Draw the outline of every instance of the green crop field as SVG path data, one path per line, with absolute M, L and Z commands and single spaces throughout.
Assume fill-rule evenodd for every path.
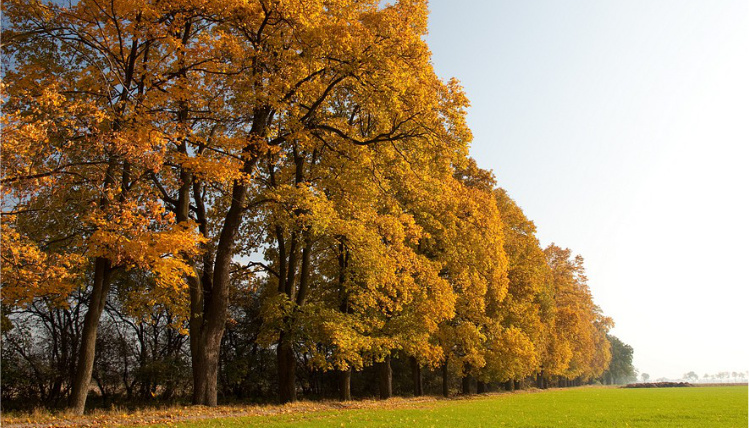
M 206 426 L 237 427 L 251 426 L 270 427 L 359 427 L 370 426 L 395 427 L 628 427 L 747 427 L 747 387 L 729 387 L 662 388 L 654 389 L 582 388 L 531 393 L 497 394 L 462 400 L 439 400 L 417 403 L 405 408 L 389 406 L 386 401 L 381 408 L 295 413 L 273 416 L 254 416 L 250 417 L 197 420 L 175 425 L 181 427 L 202 427 Z

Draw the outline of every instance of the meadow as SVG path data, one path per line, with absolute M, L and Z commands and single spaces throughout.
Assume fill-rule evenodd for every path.
M 664 388 L 656 389 L 629 389 L 594 387 L 485 395 L 466 399 L 429 401 L 410 403 L 406 400 L 390 407 L 386 401 L 379 408 L 329 410 L 278 415 L 196 420 L 176 424 L 180 427 L 244 427 L 248 426 L 271 427 L 460 427 L 699 427 L 747 427 L 747 386 L 725 387 Z

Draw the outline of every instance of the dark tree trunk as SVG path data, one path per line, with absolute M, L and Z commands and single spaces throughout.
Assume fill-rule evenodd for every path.
M 509 380 L 504 383 L 504 389 L 507 391 L 513 391 L 514 389 L 514 382 L 511 380 Z
M 470 395 L 471 393 L 471 384 L 472 378 L 471 376 L 467 374 L 462 379 L 462 394 L 466 395 Z
M 203 271 L 200 279 L 189 278 L 191 300 L 190 333 L 191 356 L 193 363 L 193 404 L 217 406 L 217 392 L 220 345 L 225 329 L 229 299 L 229 284 L 232 259 L 237 236 L 246 207 L 245 202 L 248 186 L 243 180 L 233 182 L 231 203 L 223 222 L 215 252 L 215 259 L 209 251 L 204 256 Z M 204 204 L 202 199 L 190 173 L 183 170 L 182 183 L 179 193 L 176 213 L 178 222 L 188 220 L 191 187 L 195 195 L 200 229 L 204 236 L 208 237 Z M 257 109 L 254 113 L 251 135 L 263 136 L 270 116 L 270 109 Z M 242 151 L 247 160 L 243 164 L 242 173 L 251 174 L 258 160 L 254 144 L 248 144 Z
M 93 287 L 88 309 L 85 316 L 77 367 L 73 382 L 70 403 L 73 412 L 78 415 L 83 415 L 92 375 L 95 355 L 95 348 L 98 328 L 100 317 L 105 305 L 111 282 L 111 265 L 108 259 L 97 257 L 95 261 Z
M 522 386 L 521 381 L 517 380 L 515 380 L 514 383 L 513 388 L 514 386 L 514 390 L 518 390 L 522 389 Z
M 537 388 L 541 389 L 545 389 L 544 373 L 543 368 L 537 375 L 536 384 L 537 382 Z
M 449 397 L 449 376 L 448 363 L 446 360 L 445 362 L 442 366 L 442 393 L 445 398 Z
M 351 401 L 351 377 L 352 371 L 350 367 L 349 369 L 345 370 L 338 370 L 338 376 L 339 398 L 342 401 Z
M 280 338 L 277 350 L 277 360 L 279 373 L 279 395 L 280 403 L 283 404 L 296 401 L 296 388 L 295 381 L 296 361 L 293 350 L 292 345 L 283 331 Z
M 477 394 L 481 394 L 486 392 L 486 385 L 485 383 L 481 381 L 477 381 L 477 386 L 476 391 L 477 389 Z
M 412 370 L 413 381 L 414 387 L 414 396 L 418 397 L 423 395 L 423 386 L 421 369 L 420 365 L 415 357 L 410 357 L 410 362 Z
M 375 363 L 376 368 L 378 376 L 379 395 L 380 399 L 387 399 L 392 397 L 392 379 L 391 358 L 389 355 L 381 362 Z

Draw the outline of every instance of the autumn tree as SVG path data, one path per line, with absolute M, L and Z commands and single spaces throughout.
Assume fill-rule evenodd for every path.
M 83 413 L 93 366 L 98 323 L 114 276 L 125 270 L 138 269 L 150 272 L 160 287 L 182 292 L 183 276 L 191 274 L 180 256 L 195 254 L 197 238 L 187 224 L 177 225 L 173 216 L 165 211 L 146 177 L 163 163 L 164 136 L 151 128 L 145 115 L 149 94 L 146 81 L 153 76 L 146 71 L 156 55 L 148 57 L 150 39 L 156 36 L 145 31 L 146 21 L 142 11 L 114 2 L 106 6 L 84 1 L 69 7 L 18 0 L 5 5 L 10 26 L 4 31 L 4 53 L 13 59 L 5 77 L 8 101 L 2 108 L 5 123 L 3 153 L 6 162 L 2 178 L 5 205 L 4 226 L 9 244 L 3 246 L 10 282 L 20 287 L 18 294 L 30 299 L 51 287 L 62 295 L 83 280 L 72 280 L 72 266 L 83 272 L 91 288 L 70 404 L 76 413 Z M 13 286 L 3 289 L 13 295 Z
M 471 377 L 475 377 L 486 364 L 487 346 L 495 329 L 492 316 L 507 293 L 507 260 L 504 252 L 502 226 L 499 211 L 491 191 L 495 181 L 490 174 L 476 167 L 475 162 L 466 160 L 457 164 L 452 179 L 444 181 L 440 198 L 433 198 L 421 207 L 421 219 L 430 237 L 421 246 L 421 250 L 430 258 L 442 264 L 441 274 L 451 285 L 456 296 L 455 315 L 441 323 L 436 337 L 443 351 L 443 393 L 447 393 L 447 384 L 449 373 L 454 373 L 464 378 L 464 392 L 468 392 L 466 387 Z
M 536 229 L 534 223 L 527 218 L 520 208 L 503 189 L 495 189 L 494 195 L 502 220 L 505 252 L 508 258 L 508 291 L 506 296 L 493 311 L 492 317 L 495 323 L 488 346 L 489 359 L 485 368 L 481 371 L 480 380 L 505 382 L 524 378 L 542 369 L 540 366 L 546 347 L 545 343 L 551 333 L 551 325 L 554 305 L 551 294 L 551 273 L 544 254 L 535 235 Z
M 612 324 L 611 319 L 602 315 L 601 311 L 593 302 L 585 274 L 582 257 L 578 255 L 573 258 L 571 251 L 552 244 L 544 250 L 553 276 L 553 291 L 555 306 L 554 329 L 553 337 L 550 343 L 553 351 L 547 354 L 549 358 L 544 364 L 550 374 L 559 376 L 566 382 L 574 380 L 586 380 L 600 376 L 607 367 L 612 356 L 606 335 Z
M 375 5 L 350 4 L 330 16 L 321 16 L 316 28 L 291 28 L 303 35 L 313 29 L 335 37 L 347 35 L 354 43 L 350 45 L 320 44 L 315 38 L 305 48 L 305 58 L 319 61 L 312 69 L 319 70 L 292 97 L 293 104 L 278 113 L 279 126 L 284 132 L 276 150 L 269 150 L 260 165 L 259 176 L 267 190 L 258 198 L 272 201 L 266 204 L 265 234 L 269 247 L 266 256 L 272 263 L 269 270 L 277 292 L 272 303 L 280 323 L 275 324 L 282 402 L 294 400 L 293 347 L 298 338 L 293 333 L 305 303 L 321 304 L 312 292 L 324 282 L 337 291 L 328 303 L 330 309 L 358 317 L 385 316 L 369 326 L 381 326 L 379 334 L 371 329 L 360 333 L 369 337 L 358 353 L 365 352 L 377 360 L 388 359 L 390 351 L 411 342 L 391 336 L 416 330 L 393 328 L 407 318 L 427 318 L 413 309 L 410 300 L 442 282 L 425 278 L 435 276 L 435 268 L 412 254 L 420 233 L 411 216 L 386 194 L 396 171 L 409 168 L 409 164 L 440 165 L 445 172 L 455 153 L 464 153 L 467 140 L 462 110 L 465 99 L 454 83 L 445 84 L 435 77 L 422 36 L 426 27 L 424 3 L 400 3 L 382 8 Z M 342 370 L 362 364 L 350 348 L 345 350 L 338 344 L 334 366 Z M 419 180 L 419 175 L 411 173 L 407 180 Z

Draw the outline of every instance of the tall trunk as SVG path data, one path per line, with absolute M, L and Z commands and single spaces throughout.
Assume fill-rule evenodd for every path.
M 90 299 L 88 311 L 85 316 L 77 367 L 73 382 L 71 398 L 71 408 L 75 414 L 82 415 L 84 411 L 93 369 L 95 354 L 95 347 L 98 327 L 101 314 L 104 308 L 111 281 L 111 265 L 108 259 L 97 257 L 95 261 L 95 268 L 92 293 Z
M 515 380 L 514 383 L 513 388 L 514 386 L 514 390 L 518 390 L 522 389 L 522 386 L 521 381 L 517 380 Z
M 381 362 L 375 363 L 376 368 L 378 376 L 379 395 L 381 399 L 389 399 L 392 395 L 392 379 L 391 358 L 389 355 Z
M 541 389 L 545 389 L 544 374 L 544 372 L 542 368 L 541 370 L 537 375 L 536 384 L 537 382 L 537 388 Z
M 421 367 L 418 361 L 415 357 L 410 357 L 410 362 L 412 371 L 414 390 L 414 396 L 418 397 L 423 395 L 423 387 L 422 378 Z
M 248 185 L 244 180 L 238 180 L 233 183 L 231 203 L 225 216 L 215 251 L 215 258 L 211 259 L 209 252 L 205 258 L 201 279 L 194 278 L 189 280 L 191 301 L 190 332 L 191 356 L 193 360 L 193 404 L 201 404 L 209 406 L 217 406 L 217 392 L 220 345 L 225 329 L 229 299 L 229 285 L 232 259 L 238 232 L 242 222 Z M 255 136 L 262 136 L 270 119 L 270 109 L 259 109 L 255 111 L 251 134 Z M 243 155 L 247 160 L 243 163 L 242 173 L 249 175 L 254 169 L 258 158 L 254 144 L 249 144 L 243 148 Z M 179 203 L 182 208 L 189 207 L 189 190 L 192 186 L 181 188 Z M 206 227 L 201 224 L 201 231 L 207 235 Z
M 442 366 L 442 393 L 445 398 L 449 397 L 449 376 L 448 363 L 449 362 L 445 361 Z
M 339 399 L 342 401 L 351 401 L 351 379 L 352 369 L 350 368 L 346 370 L 341 370 L 337 371 L 338 375 Z
M 277 352 L 277 362 L 279 374 L 279 393 L 280 403 L 283 404 L 296 401 L 296 392 L 295 377 L 296 361 L 291 343 L 285 332 L 281 332 Z
M 477 389 L 477 394 L 481 394 L 486 392 L 486 385 L 483 381 L 477 380 L 477 386 L 476 391 Z

